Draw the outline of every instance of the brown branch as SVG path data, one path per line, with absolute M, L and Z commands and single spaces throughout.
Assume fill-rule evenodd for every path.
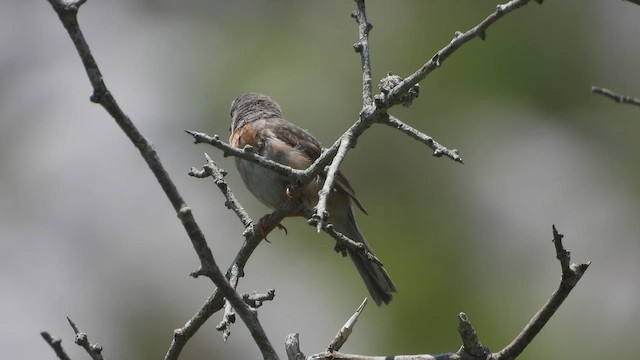
M 187 205 L 163 166 L 153 146 L 139 131 L 127 115 L 123 112 L 103 81 L 103 77 L 84 37 L 77 20 L 77 13 L 84 0 L 73 2 L 65 2 L 61 0 L 49 0 L 74 44 L 82 61 L 93 89 L 91 101 L 99 104 L 109 113 L 140 152 L 170 201 L 183 225 L 200 260 L 201 266 L 197 273 L 205 274 L 213 281 L 217 288 L 232 305 L 240 317 L 244 321 L 265 359 L 274 359 L 278 358 L 257 318 L 256 311 L 248 306 L 227 280 L 225 276 L 218 267 L 211 251 L 206 242 L 204 235 L 197 224 L 190 209 Z
M 593 94 L 598 94 L 609 98 L 618 103 L 629 104 L 633 105 L 640 106 L 640 99 L 632 97 L 620 95 L 608 89 L 594 86 L 592 86 L 591 90 Z

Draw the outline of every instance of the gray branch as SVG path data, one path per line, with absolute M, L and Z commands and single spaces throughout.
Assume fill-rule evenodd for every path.
M 383 123 L 398 130 L 430 147 L 433 151 L 433 156 L 438 157 L 445 156 L 459 163 L 463 163 L 462 159 L 459 155 L 457 149 L 453 149 L 451 150 L 441 145 L 431 137 L 415 129 L 392 116 L 388 116 L 388 120 L 383 122 Z
M 390 356 L 368 356 L 342 353 L 338 352 L 340 346 L 347 340 L 348 336 L 353 329 L 364 304 L 356 312 L 334 339 L 328 349 L 323 352 L 306 357 L 300 351 L 299 338 L 298 334 L 289 335 L 285 344 L 289 360 L 328 360 L 332 359 L 355 360 L 489 360 L 510 360 L 518 357 L 547 323 L 566 298 L 588 268 L 591 262 L 572 265 L 569 252 L 565 249 L 562 243 L 563 236 L 553 225 L 553 241 L 557 258 L 561 264 L 562 277 L 558 288 L 547 302 L 533 317 L 516 338 L 503 349 L 498 352 L 493 353 L 480 342 L 476 331 L 464 313 L 458 314 L 458 330 L 463 344 L 459 350 L 455 352 L 436 354 L 402 355 Z M 343 330 L 348 326 L 348 333 Z M 346 332 L 347 336 L 343 336 Z
M 85 349 L 85 350 L 90 356 L 94 360 L 103 360 L 102 351 L 103 349 L 101 345 L 92 343 L 89 340 L 87 334 L 81 331 L 71 319 L 67 317 L 67 319 L 75 334 L 75 343 L 79 346 Z
M 620 95 L 608 89 L 595 86 L 592 86 L 591 90 L 593 94 L 598 94 L 606 97 L 618 103 L 635 105 L 636 106 L 640 106 L 640 99 L 632 97 Z
M 507 14 L 527 4 L 532 0 L 512 0 L 505 4 L 498 5 L 495 11 L 476 26 L 464 33 L 456 32 L 450 43 L 436 53 L 433 57 L 407 78 L 403 80 L 388 93 L 378 104 L 379 107 L 386 109 L 403 102 L 403 98 L 410 89 L 421 81 L 431 72 L 442 65 L 442 63 L 460 47 L 474 38 L 478 37 L 484 40 L 486 37 L 486 32 L 489 27 L 498 20 Z M 534 0 L 540 4 L 544 0 Z
M 86 0 L 67 2 L 60 0 L 48 0 L 58 15 L 63 25 L 67 31 L 79 54 L 93 89 L 93 93 L 90 100 L 101 105 L 112 117 L 140 152 L 143 158 L 155 176 L 178 215 L 200 260 L 201 268 L 198 272 L 207 276 L 213 281 L 217 288 L 232 305 L 249 330 L 265 359 L 279 359 L 258 320 L 255 309 L 249 307 L 231 285 L 216 263 L 212 253 L 201 230 L 196 222 L 190 209 L 186 204 L 161 162 L 153 146 L 139 131 L 130 119 L 120 107 L 106 86 L 103 77 L 84 37 L 77 20 L 77 13 L 79 8 Z
M 51 336 L 47 331 L 43 331 L 42 330 L 41 335 L 45 341 L 54 351 L 59 360 L 70 360 L 69 356 L 67 355 L 62 346 L 62 342 L 61 339 Z

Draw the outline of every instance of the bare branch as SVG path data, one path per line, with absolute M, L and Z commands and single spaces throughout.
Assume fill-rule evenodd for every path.
M 300 352 L 299 336 L 298 332 L 287 336 L 285 340 L 285 346 L 288 360 L 305 360 L 306 356 Z
M 357 11 L 355 11 L 350 15 L 358 22 L 359 34 L 359 41 L 353 46 L 355 51 L 361 55 L 362 71 L 362 98 L 364 106 L 370 106 L 373 102 L 371 65 L 370 60 L 368 36 L 373 26 L 367 20 L 364 0 L 355 0 L 357 7 Z
M 330 352 L 339 351 L 343 344 L 347 341 L 353 330 L 356 324 L 358 319 L 365 307 L 367 302 L 367 298 L 365 298 L 354 314 L 351 316 L 339 331 L 335 337 L 327 347 L 327 351 Z
M 54 351 L 59 360 L 70 360 L 69 356 L 67 355 L 62 346 L 61 339 L 53 337 L 47 332 L 43 330 L 40 334 L 47 343 Z
M 640 5 L 640 0 L 624 0 L 624 1 L 634 3 L 632 4 Z
M 482 359 L 486 359 L 488 354 L 490 353 L 489 349 L 482 345 L 478 338 L 477 333 L 465 313 L 459 313 L 458 316 L 459 323 L 458 324 L 458 331 L 461 337 L 463 345 L 461 349 L 458 350 L 457 355 L 462 353 L 467 354 L 474 358 Z
M 392 356 L 368 356 L 339 353 L 337 348 L 331 346 L 324 352 L 312 355 L 304 359 L 309 360 L 340 359 L 347 360 L 423 360 L 427 359 L 436 360 L 511 360 L 519 356 L 545 325 L 575 286 L 589 266 L 590 262 L 579 264 L 570 264 L 570 253 L 563 248 L 562 241 L 563 235 L 558 232 L 553 225 L 553 241 L 555 245 L 556 255 L 561 265 L 562 277 L 559 287 L 544 306 L 539 310 L 516 338 L 502 350 L 496 353 L 491 353 L 479 340 L 477 333 L 464 313 L 458 315 L 459 322 L 458 329 L 462 340 L 463 346 L 456 352 L 437 354 L 402 355 Z M 296 336 L 294 343 L 287 343 L 287 354 L 300 354 L 297 333 L 288 337 Z M 290 357 L 288 359 L 303 359 L 302 357 Z M 340 332 L 332 344 L 341 336 Z M 341 346 L 346 340 L 346 336 L 340 344 Z
M 545 305 L 539 310 L 516 338 L 502 350 L 493 356 L 493 359 L 512 359 L 521 354 L 534 338 L 546 324 L 564 301 L 580 279 L 589 266 L 590 262 L 578 264 L 570 264 L 570 253 L 563 248 L 562 241 L 563 235 L 557 232 L 555 226 L 553 226 L 553 241 L 555 245 L 556 252 L 556 256 L 560 262 L 562 270 L 562 279 L 558 289 L 552 295 Z
M 153 146 L 139 131 L 130 119 L 122 110 L 106 86 L 101 73 L 85 39 L 77 21 L 77 12 L 79 7 L 84 1 L 69 3 L 59 0 L 49 0 L 69 34 L 82 60 L 93 89 L 92 102 L 99 103 L 112 117 L 138 149 L 169 199 L 184 227 L 201 262 L 201 273 L 205 274 L 213 281 L 220 291 L 233 306 L 247 326 L 265 359 L 277 359 L 278 357 L 265 334 L 257 318 L 256 312 L 245 303 L 241 297 L 229 283 L 218 267 L 202 232 L 196 222 L 190 209 L 187 205 L 163 166 Z
M 266 234 L 270 233 L 284 218 L 289 211 L 288 204 L 261 218 L 257 224 L 250 219 L 233 194 L 231 189 L 223 178 L 224 171 L 215 164 L 209 156 L 202 172 L 192 168 L 189 172 L 193 176 L 203 178 L 210 171 L 214 180 L 227 199 L 225 205 L 236 213 L 246 227 L 244 233 L 245 240 L 232 264 L 227 271 L 226 275 L 229 279 L 237 266 L 239 277 L 243 276 L 246 263 Z M 194 316 L 189 319 L 183 327 L 175 330 L 172 342 L 165 356 L 165 360 L 177 360 L 187 343 L 210 317 L 224 307 L 225 301 L 220 291 L 216 289 Z
M 275 297 L 275 289 L 269 289 L 263 293 L 254 292 L 250 294 L 243 294 L 242 297 L 245 302 L 254 308 L 258 308 L 263 305 L 265 301 L 272 301 Z
M 531 0 L 514 0 L 502 5 L 498 5 L 495 11 L 476 26 L 464 33 L 456 32 L 451 42 L 439 51 L 419 69 L 405 79 L 392 90 L 376 105 L 384 109 L 388 109 L 394 105 L 401 103 L 403 95 L 411 88 L 426 77 L 432 71 L 441 66 L 444 61 L 459 48 L 464 44 L 473 39 L 478 37 L 484 40 L 486 37 L 486 30 L 495 22 L 507 14 L 523 6 L 528 4 Z M 540 4 L 543 0 L 535 0 Z
M 349 131 L 342 135 L 340 145 L 336 154 L 329 168 L 322 188 L 319 192 L 319 200 L 316 207 L 315 212 L 312 218 L 316 223 L 318 233 L 322 228 L 328 216 L 327 207 L 328 196 L 331 192 L 336 175 L 343 160 L 348 150 L 351 146 L 353 139 Z
M 462 159 L 459 155 L 457 149 L 450 150 L 437 142 L 433 138 L 406 124 L 393 116 L 389 116 L 387 120 L 381 123 L 397 129 L 411 137 L 429 146 L 433 151 L 433 156 L 438 157 L 445 156 L 459 163 L 463 163 Z
M 67 319 L 75 334 L 75 343 L 79 346 L 85 349 L 86 352 L 90 355 L 93 360 L 103 360 L 102 352 L 103 348 L 97 344 L 92 344 L 89 340 L 87 334 L 79 330 L 75 323 L 67 316 Z
M 618 103 L 629 104 L 633 105 L 640 106 L 640 99 L 627 96 L 619 95 L 608 89 L 594 86 L 592 86 L 591 91 L 596 94 L 602 95 L 611 99 Z
M 232 156 L 251 161 L 265 167 L 291 179 L 296 179 L 303 174 L 303 171 L 295 169 L 271 160 L 265 158 L 255 153 L 252 147 L 248 146 L 243 149 L 239 149 L 228 144 L 220 140 L 219 135 L 210 136 L 206 134 L 188 130 L 184 130 L 194 138 L 194 144 L 205 143 L 211 145 L 224 151 L 224 156 Z
M 225 206 L 235 212 L 245 228 L 251 226 L 252 221 L 249 215 L 229 188 L 224 178 L 227 173 L 224 169 L 218 167 L 208 154 L 205 153 L 205 157 L 208 163 L 203 166 L 202 172 L 194 168 L 189 171 L 189 175 L 200 178 L 211 176 L 218 187 L 225 197 Z

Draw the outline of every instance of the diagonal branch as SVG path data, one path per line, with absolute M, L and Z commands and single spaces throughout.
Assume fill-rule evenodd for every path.
M 79 54 L 93 88 L 93 93 L 91 101 L 99 104 L 109 113 L 140 152 L 143 158 L 155 176 L 178 215 L 201 262 L 201 268 L 200 273 L 205 274 L 213 281 L 217 288 L 232 305 L 249 329 L 251 334 L 266 360 L 278 358 L 257 318 L 256 311 L 248 306 L 227 280 L 217 265 L 211 251 L 201 230 L 196 222 L 190 209 L 186 204 L 161 162 L 153 146 L 139 131 L 130 119 L 122 110 L 106 86 L 101 73 L 81 30 L 77 20 L 77 14 L 79 7 L 86 1 L 66 2 L 59 0 L 48 0 L 56 12 L 74 44 Z
M 433 150 L 433 156 L 438 157 L 445 156 L 457 162 L 463 163 L 462 159 L 459 155 L 457 149 L 450 150 L 440 144 L 431 137 L 415 129 L 392 116 L 388 116 L 388 120 L 381 123 L 397 129 L 409 136 L 427 145 Z
M 442 63 L 460 47 L 474 38 L 478 37 L 484 40 L 486 37 L 486 30 L 495 22 L 507 14 L 527 4 L 532 0 L 512 0 L 505 4 L 498 5 L 495 11 L 476 26 L 464 33 L 456 32 L 450 43 L 440 50 L 434 56 L 415 72 L 405 79 L 387 94 L 384 99 L 380 102 L 379 106 L 386 109 L 402 102 L 402 98 L 406 92 L 423 79 L 432 71 L 441 66 Z M 534 0 L 541 4 L 544 0 Z
M 287 207 L 282 207 L 265 216 L 260 220 L 258 225 L 251 219 L 236 199 L 224 178 L 225 171 L 217 166 L 210 157 L 206 156 L 207 163 L 203 167 L 202 172 L 192 168 L 188 173 L 192 176 L 200 178 L 211 176 L 226 198 L 225 205 L 238 216 L 246 228 L 243 234 L 245 238 L 244 242 L 226 274 L 227 278 L 233 277 L 233 273 L 237 271 L 238 277 L 243 276 L 246 263 L 266 234 L 270 233 L 284 218 L 287 213 L 292 210 Z M 174 331 L 174 338 L 165 356 L 165 360 L 177 360 L 187 343 L 212 315 L 221 310 L 225 305 L 224 297 L 217 288 L 199 310 L 188 320 L 184 326 Z
M 46 331 L 42 331 L 40 334 L 47 343 L 54 351 L 59 360 L 70 360 L 69 356 L 67 355 L 62 346 L 61 339 L 53 337 Z
M 326 351 L 306 357 L 302 353 L 299 348 L 298 334 L 288 335 L 286 343 L 287 353 L 290 360 L 332 360 L 336 359 L 349 360 L 510 360 L 518 357 L 547 323 L 575 286 L 591 263 L 571 264 L 570 254 L 562 244 L 562 236 L 553 225 L 553 241 L 555 248 L 556 256 L 560 263 L 562 272 L 562 278 L 558 288 L 549 299 L 511 343 L 497 353 L 491 353 L 480 341 L 476 331 L 464 313 L 458 314 L 458 331 L 461 337 L 463 345 L 458 351 L 438 354 L 401 355 L 391 356 L 369 356 L 340 353 L 338 348 L 330 346 Z M 340 332 L 332 344 L 341 337 Z M 346 337 L 340 344 L 346 341 Z
M 601 95 L 611 99 L 618 103 L 629 104 L 633 105 L 640 106 L 640 99 L 632 97 L 620 95 L 608 89 L 595 86 L 592 86 L 591 91 L 593 93 Z

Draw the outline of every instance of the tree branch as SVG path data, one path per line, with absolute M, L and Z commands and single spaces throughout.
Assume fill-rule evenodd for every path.
M 373 26 L 367 21 L 365 4 L 364 0 L 355 0 L 357 7 L 357 11 L 355 11 L 350 15 L 358 22 L 359 36 L 359 41 L 353 45 L 355 51 L 361 55 L 362 73 L 362 97 L 363 105 L 366 106 L 372 105 L 373 101 L 372 86 L 372 78 L 368 37 L 369 33 Z
M 238 272 L 238 279 L 244 275 L 244 267 L 252 254 L 266 234 L 270 233 L 284 218 L 289 209 L 285 207 L 277 209 L 273 212 L 265 216 L 259 221 L 259 225 L 252 220 L 236 199 L 231 189 L 224 179 L 226 171 L 218 167 L 209 156 L 205 154 L 207 162 L 200 171 L 193 168 L 188 172 L 192 176 L 200 178 L 211 177 L 226 198 L 225 205 L 234 212 L 245 226 L 244 236 L 245 240 L 234 260 L 226 273 L 227 278 L 232 278 L 234 272 Z M 225 305 L 224 297 L 217 288 L 209 297 L 195 315 L 190 318 L 182 328 L 174 330 L 174 337 L 165 356 L 165 360 L 177 360 L 187 343 L 212 315 L 221 310 Z
M 93 88 L 93 93 L 91 101 L 99 104 L 109 113 L 140 152 L 143 158 L 155 176 L 178 215 L 184 227 L 201 262 L 201 268 L 198 272 L 207 275 L 231 304 L 247 326 L 256 343 L 260 349 L 265 359 L 277 359 L 278 357 L 265 334 L 257 318 L 256 311 L 248 306 L 241 297 L 229 283 L 218 267 L 211 251 L 206 242 L 204 235 L 197 224 L 190 209 L 187 205 L 163 166 L 153 146 L 139 131 L 127 115 L 123 112 L 103 81 L 103 77 L 84 37 L 77 20 L 77 13 L 84 0 L 72 2 L 65 2 L 61 0 L 48 0 L 59 17 L 75 46 L 79 54 Z
M 495 22 L 507 14 L 523 6 L 528 4 L 531 0 L 512 0 L 505 4 L 498 5 L 495 12 L 490 15 L 476 26 L 464 33 L 456 32 L 451 42 L 439 51 L 419 69 L 402 81 L 377 103 L 378 107 L 387 109 L 397 104 L 402 103 L 402 99 L 409 89 L 425 78 L 430 72 L 441 66 L 442 63 L 460 47 L 469 41 L 477 37 L 483 40 L 486 38 L 486 30 Z M 540 4 L 544 0 L 534 0 Z
M 75 323 L 67 316 L 67 319 L 75 334 L 75 343 L 79 346 L 85 349 L 85 350 L 90 356 L 94 360 L 103 360 L 102 351 L 103 349 L 101 345 L 91 343 L 88 338 L 87 334 L 79 330 Z
M 491 353 L 479 340 L 477 333 L 464 313 L 458 315 L 458 331 L 461 337 L 463 346 L 456 352 L 437 354 L 404 355 L 390 356 L 368 356 L 340 353 L 339 348 L 330 346 L 326 351 L 306 357 L 300 352 L 298 334 L 289 335 L 285 344 L 289 360 L 331 360 L 335 359 L 350 360 L 484 360 L 510 360 L 518 357 L 547 323 L 575 286 L 591 263 L 571 264 L 570 254 L 564 247 L 562 243 L 562 236 L 553 225 L 553 241 L 555 248 L 556 256 L 560 263 L 562 272 L 562 277 L 558 288 L 547 302 L 533 317 L 516 338 L 503 349 L 496 353 Z M 331 344 L 337 343 L 341 346 L 346 341 L 347 337 L 341 338 L 342 329 Z M 351 332 L 355 323 L 352 317 L 347 323 Z M 354 317 L 360 316 L 358 310 Z
M 327 351 L 330 352 L 339 351 L 343 344 L 347 341 L 353 330 L 361 313 L 362 313 L 367 302 L 367 298 L 365 298 L 354 314 L 351 316 L 339 331 L 329 345 L 328 344 Z
M 609 98 L 618 103 L 629 104 L 633 105 L 640 106 L 640 99 L 627 96 L 619 95 L 608 89 L 595 86 L 592 86 L 591 90 L 593 94 L 598 94 Z
M 450 150 L 440 144 L 431 137 L 408 125 L 393 116 L 389 115 L 387 121 L 381 122 L 384 124 L 399 130 L 409 136 L 429 146 L 433 151 L 433 156 L 438 157 L 445 156 L 459 163 L 463 163 L 462 159 L 459 155 L 457 149 Z
M 562 242 L 563 235 L 557 232 L 555 225 L 552 227 L 553 233 L 553 243 L 555 244 L 556 256 L 561 265 L 562 273 L 562 279 L 558 288 L 547 302 L 534 316 L 519 335 L 507 346 L 493 357 L 493 359 L 512 359 L 520 355 L 529 344 L 546 324 L 564 301 L 590 265 L 590 262 L 578 264 L 570 264 L 570 253 L 564 249 Z
M 46 331 L 42 331 L 40 334 L 47 343 L 54 351 L 59 360 L 70 360 L 69 356 L 67 355 L 62 346 L 61 339 L 53 337 Z

